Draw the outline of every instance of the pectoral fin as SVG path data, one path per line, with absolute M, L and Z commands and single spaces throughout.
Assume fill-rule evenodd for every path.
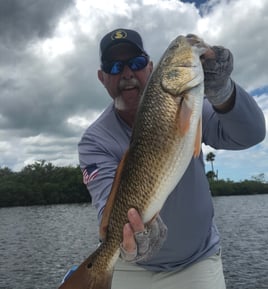
M 187 101 L 187 96 L 186 96 L 181 99 L 180 105 L 178 107 L 176 118 L 176 125 L 177 123 L 178 132 L 182 138 L 188 131 L 190 126 L 190 124 L 192 113 L 192 109 L 188 106 Z M 200 154 L 201 149 L 202 129 L 202 122 L 201 118 L 200 118 L 198 123 L 195 140 L 194 149 L 194 157 L 198 157 Z
M 178 127 L 178 131 L 181 136 L 184 136 L 187 132 L 189 129 L 190 125 L 190 121 L 192 113 L 192 109 L 187 105 L 187 101 L 183 98 L 182 99 L 179 106 L 178 107 L 176 118 L 176 122 Z
M 200 118 L 198 123 L 196 135 L 195 142 L 194 153 L 194 157 L 198 157 L 200 154 L 201 148 L 202 132 L 202 122 L 201 118 Z

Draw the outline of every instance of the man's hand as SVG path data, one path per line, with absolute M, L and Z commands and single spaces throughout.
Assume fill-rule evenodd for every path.
M 234 84 L 230 77 L 231 73 L 233 69 L 233 57 L 231 51 L 221 46 L 210 46 L 203 41 L 204 40 L 195 35 L 189 34 L 187 37 L 190 43 L 197 46 L 205 48 L 205 52 L 200 58 L 203 66 L 204 74 L 205 94 L 207 98 L 215 107 L 219 107 L 223 104 L 227 102 L 232 95 L 234 90 Z
M 209 54 L 213 57 L 207 57 L 206 52 L 201 58 L 203 66 L 205 78 L 204 80 L 205 86 L 205 94 L 208 99 L 214 106 L 218 106 L 223 104 L 229 99 L 233 92 L 234 88 L 234 84 L 230 77 L 231 73 L 233 69 L 233 57 L 231 51 L 221 46 L 214 46 L 210 48 Z
M 166 238 L 167 232 L 167 228 L 158 214 L 148 225 L 144 225 L 140 216 L 136 210 L 132 208 L 128 212 L 128 216 L 129 222 L 124 226 L 123 233 L 123 241 L 120 247 L 121 251 L 121 258 L 126 261 L 133 262 L 143 261 L 147 260 L 156 252 L 161 248 Z

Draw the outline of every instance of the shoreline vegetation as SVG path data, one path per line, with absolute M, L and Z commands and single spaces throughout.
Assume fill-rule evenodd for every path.
M 0 168 L 0 207 L 23 206 L 60 204 L 92 202 L 86 187 L 83 183 L 81 171 L 79 167 L 61 167 L 55 166 L 48 162 L 42 160 L 26 166 L 19 172 L 14 172 L 8 168 Z M 207 175 L 210 185 L 212 196 L 250 195 L 259 194 L 268 194 L 268 183 L 262 178 L 263 174 L 248 180 L 244 180 L 239 182 L 235 182 L 231 180 L 224 180 L 215 178 L 209 171 Z

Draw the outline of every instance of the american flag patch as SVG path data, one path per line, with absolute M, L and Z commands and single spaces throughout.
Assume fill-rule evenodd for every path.
M 94 180 L 97 175 L 99 170 L 96 164 L 92 164 L 88 166 L 82 171 L 83 173 L 83 182 L 86 186 L 90 181 Z

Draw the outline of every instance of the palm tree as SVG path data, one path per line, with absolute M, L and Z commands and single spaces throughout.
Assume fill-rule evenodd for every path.
M 208 171 L 206 174 L 207 177 L 209 181 L 213 181 L 217 176 L 216 174 L 215 176 L 215 173 L 211 171 Z
M 214 175 L 215 177 L 216 175 L 214 169 L 213 163 L 215 159 L 215 154 L 213 152 L 209 152 L 206 157 L 206 161 L 211 163 L 211 170 Z

